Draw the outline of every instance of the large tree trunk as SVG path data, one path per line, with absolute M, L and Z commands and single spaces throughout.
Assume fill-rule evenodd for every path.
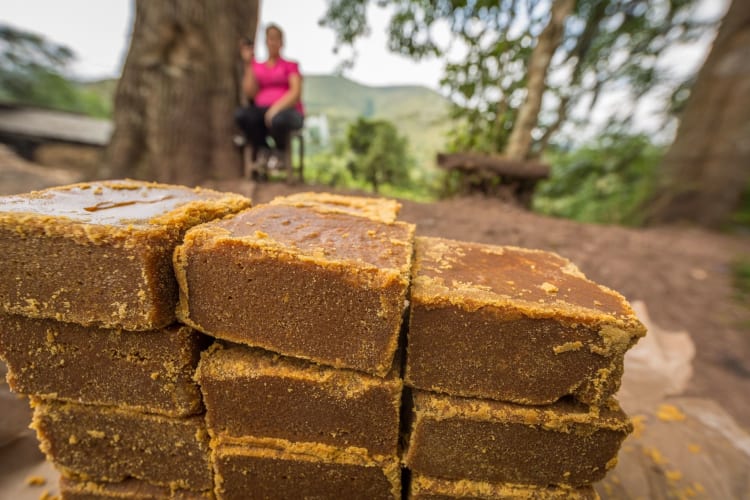
M 512 159 L 523 160 L 529 155 L 532 143 L 532 130 L 536 126 L 546 85 L 545 80 L 551 60 L 562 39 L 565 21 L 572 11 L 576 0 L 555 0 L 552 6 L 549 22 L 537 39 L 537 44 L 532 52 L 527 71 L 527 79 L 528 79 L 526 100 L 520 108 L 504 154 Z
M 710 227 L 717 227 L 727 222 L 740 203 L 740 198 L 750 179 L 750 2 L 746 0 L 734 0 L 722 23 L 710 53 L 699 74 L 683 114 L 676 138 L 662 163 L 660 177 L 649 219 L 650 223 L 665 223 L 688 220 Z
M 255 33 L 258 17 L 258 1 L 238 0 L 136 0 L 136 12 L 131 44 L 115 96 L 114 133 L 106 154 L 106 175 L 110 177 L 132 177 L 192 185 L 208 179 L 226 179 L 241 175 L 241 155 L 232 143 L 234 110 L 238 104 L 238 40 L 243 35 Z

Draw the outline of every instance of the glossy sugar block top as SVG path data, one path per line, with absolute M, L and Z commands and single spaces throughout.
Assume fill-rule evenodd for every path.
M 174 321 L 177 288 L 171 265 L 172 251 L 186 230 L 193 226 L 250 207 L 250 200 L 237 195 L 202 189 L 126 180 L 68 185 L 25 194 L 0 197 L 0 252 L 5 257 L 0 263 L 0 309 L 10 313 L 104 327 L 144 330 L 162 327 Z
M 371 198 L 342 195 L 324 192 L 304 192 L 276 198 L 269 204 L 312 208 L 321 212 L 343 213 L 360 216 L 389 223 L 395 221 L 401 208 L 401 204 L 394 200 L 383 198 Z

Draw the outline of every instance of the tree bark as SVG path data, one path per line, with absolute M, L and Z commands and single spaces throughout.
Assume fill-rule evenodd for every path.
M 505 156 L 517 160 L 523 160 L 529 155 L 532 143 L 532 131 L 537 122 L 546 85 L 545 81 L 547 72 L 553 56 L 562 39 L 565 21 L 572 11 L 576 0 L 555 0 L 552 5 L 550 20 L 538 38 L 530 58 L 527 73 L 528 82 L 526 100 L 520 109 L 505 151 Z
M 256 33 L 259 2 L 244 0 L 214 0 L 207 2 L 200 0 L 136 0 L 136 12 L 131 44 L 115 96 L 114 132 L 106 153 L 106 177 L 131 177 L 191 185 L 210 179 L 231 179 L 241 176 L 241 155 L 231 142 L 234 131 L 233 114 L 238 102 L 240 80 L 237 73 L 238 41 L 241 36 Z
M 738 208 L 743 190 L 747 188 L 750 180 L 750 3 L 746 0 L 734 0 L 724 18 L 710 53 L 700 71 L 684 111 L 675 140 L 663 160 L 656 192 L 648 219 L 650 223 L 668 223 L 687 220 L 709 227 L 719 227 L 728 222 L 733 212 Z

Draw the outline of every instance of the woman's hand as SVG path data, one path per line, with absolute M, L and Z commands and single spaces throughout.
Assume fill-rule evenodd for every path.
M 289 78 L 289 84 L 290 88 L 288 92 L 282 96 L 279 100 L 270 107 L 264 116 L 264 120 L 267 127 L 271 127 L 271 123 L 275 115 L 285 109 L 294 107 L 301 97 L 301 89 L 302 85 L 301 76 L 298 74 L 292 74 Z
M 271 106 L 266 112 L 264 116 L 264 121 L 267 127 L 270 128 L 272 123 L 273 118 L 278 114 L 281 109 L 275 106 Z
M 251 63 L 254 59 L 254 46 L 248 43 L 242 43 L 240 47 L 240 55 L 243 61 L 247 64 Z

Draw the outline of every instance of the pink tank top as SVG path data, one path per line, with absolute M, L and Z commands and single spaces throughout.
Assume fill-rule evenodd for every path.
M 273 67 L 254 60 L 252 63 L 255 76 L 259 88 L 254 100 L 256 105 L 260 107 L 270 107 L 289 91 L 289 77 L 294 74 L 300 75 L 299 68 L 297 63 L 280 58 Z M 304 109 L 302 104 L 299 100 L 295 105 L 295 109 L 304 115 Z

